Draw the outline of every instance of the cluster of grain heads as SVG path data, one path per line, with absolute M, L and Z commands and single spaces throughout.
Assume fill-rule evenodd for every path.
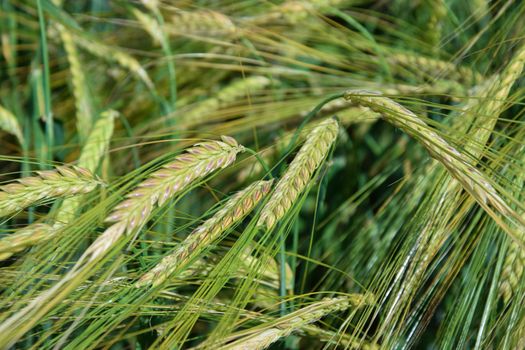
M 461 118 L 457 118 L 453 126 L 456 129 L 468 134 L 464 143 L 464 153 L 470 156 L 464 160 L 475 166 L 483 155 L 484 148 L 493 133 L 500 114 L 504 109 L 511 89 L 517 79 L 521 76 L 525 60 L 525 46 L 522 45 L 502 72 L 488 79 L 473 89 L 472 96 L 460 111 Z M 420 246 L 425 248 L 421 259 L 422 263 L 418 263 L 414 273 L 407 283 L 407 290 L 414 292 L 414 287 L 421 280 L 421 276 L 427 268 L 427 264 L 438 251 L 450 233 L 450 227 L 444 227 L 430 220 L 423 230 L 423 242 L 429 242 Z M 448 223 L 457 212 L 457 196 L 450 196 L 451 192 L 459 195 L 461 185 L 458 181 L 454 180 L 446 183 L 440 190 L 443 199 L 440 220 Z M 505 276 L 509 276 L 509 281 L 513 280 L 512 270 L 515 263 L 519 263 L 520 259 L 507 259 L 510 268 L 504 267 L 504 271 L 502 291 L 508 291 L 503 294 L 508 296 L 509 284 L 505 282 Z M 510 258 L 519 257 L 522 253 L 517 250 L 513 252 L 513 248 L 519 249 L 517 242 L 512 242 L 509 250 Z M 518 232 L 518 238 L 523 241 L 524 237 Z
M 206 176 L 216 170 L 225 168 L 234 162 L 238 153 L 244 151 L 244 147 L 240 145 L 232 137 L 222 136 L 222 141 L 211 141 L 199 143 L 187 149 L 185 153 L 179 155 L 172 161 L 150 175 L 148 179 L 141 183 L 130 193 L 126 195 L 126 199 L 115 207 L 112 213 L 107 217 L 106 222 L 113 223 L 87 250 L 84 255 L 91 260 L 96 259 L 107 251 L 122 235 L 131 233 L 143 226 L 148 220 L 151 213 L 155 206 L 161 207 L 176 195 L 188 189 L 193 182 Z
M 19 123 L 17 119 L 11 112 L 0 105 L 0 129 L 15 136 L 16 136 L 21 146 L 24 144 L 24 140 L 22 130 Z
M 266 204 L 262 210 L 257 226 L 271 230 L 278 221 L 286 214 L 309 183 L 315 171 L 321 164 L 327 156 L 338 135 L 338 124 L 335 119 L 330 118 L 323 121 L 316 126 L 307 137 L 305 142 L 297 154 L 287 170 L 277 184 L 274 191 Z
M 272 181 L 258 181 L 232 196 L 221 208 L 215 215 L 206 221 L 192 232 L 173 252 L 165 257 L 152 269 L 140 278 L 136 285 L 138 287 L 149 285 L 156 286 L 163 283 L 168 278 L 180 267 L 190 262 L 192 258 L 197 255 L 208 247 L 224 232 L 234 225 L 247 215 L 264 197 L 269 191 L 271 187 Z
M 48 237 L 52 233 L 54 229 L 51 225 L 40 223 L 34 223 L 0 239 L 0 261 L 8 258 L 14 254 L 23 250 L 28 247 L 33 245 Z
M 246 330 L 240 331 L 237 339 L 227 344 L 219 346 L 215 345 L 214 349 L 230 350 L 253 349 L 265 349 L 278 340 L 302 329 L 303 328 L 327 315 L 346 310 L 351 307 L 357 308 L 374 302 L 372 297 L 368 295 L 355 294 L 347 296 L 332 298 L 326 298 L 266 324 Z
M 88 193 L 101 184 L 101 180 L 96 177 L 88 170 L 78 167 L 72 167 L 58 166 L 55 170 L 37 171 L 38 176 L 22 178 L 18 179 L 16 183 L 11 183 L 0 187 L 0 217 L 11 215 L 31 205 L 37 204 L 41 201 L 61 197 Z
M 92 267 L 99 263 L 122 237 L 137 231 L 147 222 L 154 207 L 163 205 L 176 196 L 183 193 L 191 188 L 194 182 L 202 179 L 216 170 L 222 169 L 233 163 L 238 153 L 244 151 L 244 147 L 240 145 L 232 137 L 222 136 L 222 141 L 209 141 L 196 144 L 152 174 L 135 188 L 115 209 L 105 220 L 112 223 L 88 248 L 66 275 L 54 285 L 40 294 L 27 305 L 4 321 L 0 326 L 0 334 L 7 334 L 0 338 L 0 348 L 6 348 L 14 344 L 30 329 L 55 306 L 65 298 L 77 287 L 97 270 Z M 13 328 L 18 331 L 12 333 Z
M 350 90 L 344 96 L 351 104 L 364 106 L 381 114 L 384 119 L 414 138 L 424 146 L 431 156 L 445 166 L 450 173 L 494 219 L 507 233 L 517 240 L 518 236 L 515 229 L 508 227 L 501 218 L 507 218 L 520 229 L 525 229 L 525 220 L 511 208 L 490 183 L 489 179 L 475 167 L 471 163 L 467 156 L 459 152 L 439 135 L 425 124 L 417 115 L 390 99 L 381 95 L 380 93 L 360 90 Z M 492 209 L 493 207 L 499 214 L 495 213 Z

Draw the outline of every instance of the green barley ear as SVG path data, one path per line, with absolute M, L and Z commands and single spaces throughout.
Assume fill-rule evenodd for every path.
M 112 213 L 106 218 L 106 222 L 112 223 L 101 236 L 99 236 L 83 255 L 91 260 L 96 259 L 108 250 L 121 236 L 130 234 L 145 224 L 148 220 L 151 213 L 156 206 L 161 207 L 172 198 L 186 190 L 195 181 L 203 178 L 216 170 L 225 168 L 234 162 L 238 153 L 244 151 L 244 147 L 238 144 L 235 139 L 222 135 L 222 141 L 211 141 L 199 143 L 187 149 L 183 154 L 179 155 L 172 161 L 150 175 L 148 179 L 139 184 L 133 191 L 126 195 L 126 199 L 116 206 Z
M 85 169 L 77 167 L 73 167 L 57 166 L 56 170 L 42 171 L 37 172 L 38 176 L 18 179 L 16 183 L 8 184 L 0 187 L 0 217 L 10 215 L 17 212 L 28 206 L 36 204 L 42 200 L 87 193 L 91 192 L 95 187 L 101 184 L 100 179 L 96 178 L 92 173 Z
M 79 166 L 95 173 L 102 159 L 108 150 L 114 127 L 114 119 L 118 116 L 118 112 L 112 110 L 108 110 L 101 113 L 99 118 L 93 127 L 82 149 L 78 163 Z M 57 215 L 56 220 L 59 225 L 69 223 L 74 217 L 81 204 L 82 197 L 74 197 L 67 199 L 63 202 Z
M 335 141 L 338 133 L 338 123 L 335 119 L 331 118 L 325 120 L 315 127 L 307 137 L 306 141 L 297 154 L 284 175 L 278 182 L 272 195 L 262 210 L 257 226 L 271 230 L 274 226 L 288 211 L 292 206 L 295 201 L 307 186 L 316 169 L 321 165 Z
M 90 99 L 85 76 L 73 35 L 64 27 L 57 23 L 57 28 L 65 50 L 71 73 L 71 80 L 75 102 L 76 112 L 76 124 L 78 133 L 82 142 L 84 142 L 88 135 L 93 125 L 93 110 Z
M 0 261 L 7 259 L 14 254 L 23 250 L 35 244 L 48 237 L 54 229 L 51 225 L 40 223 L 35 223 L 33 224 L 18 230 L 13 233 L 3 237 L 0 240 Z
M 146 32 L 151 36 L 153 40 L 155 45 L 160 45 L 163 40 L 163 29 L 155 19 L 151 16 L 135 8 L 134 7 L 131 11 Z
M 228 344 L 214 348 L 216 349 L 227 350 L 258 349 L 265 349 L 278 340 L 289 335 L 294 332 L 298 331 L 325 316 L 334 313 L 343 311 L 351 307 L 361 307 L 367 304 L 373 303 L 373 298 L 369 295 L 354 294 L 349 296 L 333 298 L 327 298 L 317 302 L 263 325 L 239 332 L 243 336 Z
M 196 106 L 181 114 L 182 122 L 197 124 L 207 120 L 207 115 L 212 112 L 216 111 L 233 103 L 244 96 L 248 93 L 254 93 L 259 90 L 263 89 L 271 83 L 270 79 L 263 76 L 252 76 L 246 78 L 235 80 L 226 87 L 219 91 L 215 96 L 198 103 Z
M 205 10 L 199 10 L 197 11 L 178 11 L 172 18 L 171 22 L 166 24 L 166 29 L 170 34 L 177 35 L 184 35 L 188 34 L 197 35 L 211 35 L 215 36 L 222 35 L 230 35 L 235 34 L 237 28 L 231 19 L 227 16 L 217 11 Z
M 78 45 L 95 56 L 107 61 L 114 62 L 127 69 L 141 80 L 148 88 L 152 90 L 154 89 L 154 85 L 146 71 L 136 59 L 130 55 L 118 48 L 104 44 L 94 40 L 89 39 L 75 34 L 75 40 Z
M 13 135 L 16 136 L 20 145 L 24 145 L 24 139 L 21 127 L 17 119 L 11 112 L 0 105 L 0 129 Z
M 157 286 L 162 283 L 180 267 L 188 263 L 192 257 L 196 256 L 212 243 L 223 233 L 248 214 L 264 197 L 269 191 L 271 187 L 272 181 L 259 181 L 252 184 L 245 189 L 232 196 L 214 216 L 206 221 L 196 229 L 176 248 L 174 252 L 163 258 L 160 263 L 140 278 L 136 285 L 138 287 L 149 285 Z
M 381 93 L 361 90 L 350 90 L 344 96 L 350 103 L 367 107 L 376 112 L 380 113 L 384 119 L 405 132 L 422 144 L 432 157 L 445 166 L 450 173 L 463 187 L 495 220 L 512 238 L 518 240 L 518 234 L 501 221 L 501 219 L 490 207 L 495 208 L 501 216 L 508 218 L 521 229 L 525 229 L 525 220 L 511 208 L 490 183 L 486 176 L 475 167 L 467 156 L 459 152 L 439 135 L 425 124 L 417 115 L 390 99 L 381 95 Z
M 393 64 L 400 65 L 411 70 L 418 69 L 414 72 L 418 72 L 428 76 L 449 79 L 462 83 L 471 85 L 474 83 L 484 81 L 483 76 L 469 67 L 462 66 L 446 61 L 423 56 L 415 54 L 396 53 L 389 56 L 389 61 Z

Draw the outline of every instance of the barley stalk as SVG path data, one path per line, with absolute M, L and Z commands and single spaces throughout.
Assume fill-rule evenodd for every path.
M 525 229 L 525 220 L 518 215 L 504 200 L 490 183 L 486 176 L 473 166 L 467 157 L 459 152 L 429 127 L 411 111 L 388 98 L 384 97 L 379 93 L 360 90 L 349 90 L 344 97 L 353 104 L 365 106 L 381 114 L 384 119 L 416 139 L 424 146 L 432 157 L 444 165 L 450 173 L 496 221 L 501 226 L 515 239 L 518 239 L 518 235 L 501 222 L 501 218 L 491 210 L 490 205 L 494 208 L 504 217 L 508 217 L 521 229 Z
M 24 139 L 21 127 L 17 119 L 11 112 L 0 105 L 0 129 L 5 131 L 17 137 L 19 143 L 22 145 L 24 144 Z
M 306 141 L 297 154 L 284 175 L 278 182 L 272 195 L 262 210 L 257 226 L 271 230 L 274 226 L 288 211 L 298 197 L 306 187 L 315 171 L 322 163 L 336 139 L 338 132 L 338 122 L 334 119 L 330 118 L 323 121 L 309 134 Z
M 49 235 L 53 230 L 53 226 L 41 223 L 35 223 L 18 230 L 13 233 L 3 237 L 0 240 L 0 261 L 8 258 L 14 254 L 32 245 L 49 236 Z
M 245 189 L 232 196 L 216 214 L 197 228 L 178 246 L 174 252 L 166 256 L 152 269 L 140 278 L 136 285 L 138 287 L 149 285 L 156 286 L 163 283 L 170 276 L 180 267 L 190 262 L 191 258 L 197 255 L 216 240 L 219 236 L 248 214 L 270 190 L 272 181 L 259 181 L 252 184 Z
M 222 141 L 213 141 L 203 142 L 187 149 L 185 153 L 177 156 L 175 160 L 165 165 L 160 169 L 151 174 L 148 179 L 141 183 L 130 193 L 126 195 L 126 199 L 116 206 L 112 213 L 107 217 L 106 222 L 114 223 L 86 250 L 84 256 L 92 260 L 103 254 L 123 235 L 129 234 L 139 228 L 147 222 L 150 215 L 155 206 L 161 207 L 176 195 L 186 190 L 191 183 L 206 176 L 216 170 L 225 168 L 235 161 L 237 153 L 244 151 L 244 147 L 240 145 L 231 137 L 222 136 Z
M 93 190 L 101 181 L 93 176 L 93 174 L 85 169 L 74 167 L 69 168 L 64 166 L 58 166 L 56 170 L 42 171 L 37 172 L 38 176 L 18 179 L 16 183 L 8 184 L 0 187 L 0 217 L 10 215 L 19 211 L 26 207 L 37 203 L 42 200 L 60 197 L 87 193 Z
M 76 115 L 76 124 L 78 133 L 82 141 L 84 141 L 92 127 L 93 121 L 93 111 L 90 100 L 83 68 L 82 67 L 75 42 L 73 37 L 62 25 L 58 24 L 56 27 L 58 31 L 67 55 L 67 59 L 69 63 L 71 75 L 71 81 L 73 89 L 73 94 L 75 99 Z
M 239 332 L 240 338 L 228 344 L 213 348 L 223 350 L 260 349 L 264 349 L 280 339 L 289 335 L 314 322 L 327 315 L 345 310 L 353 306 L 359 307 L 373 302 L 371 296 L 356 294 L 350 296 L 331 298 L 327 298 L 315 303 L 268 323 L 267 325 L 263 325 Z

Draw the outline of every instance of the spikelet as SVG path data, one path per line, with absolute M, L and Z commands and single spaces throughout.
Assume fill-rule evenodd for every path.
M 73 36 L 68 32 L 66 28 L 59 24 L 56 25 L 66 53 L 70 68 L 73 93 L 75 99 L 76 115 L 76 124 L 78 133 L 82 142 L 84 142 L 92 127 L 93 121 L 93 111 L 90 100 L 83 68 L 82 67 L 75 42 Z
M 252 184 L 245 189 L 232 196 L 216 214 L 201 225 L 196 229 L 177 247 L 175 251 L 165 257 L 151 270 L 140 278 L 136 285 L 138 287 L 150 284 L 156 286 L 162 283 L 178 268 L 189 262 L 189 260 L 215 241 L 220 235 L 248 214 L 270 190 L 272 181 L 259 181 Z
M 18 230 L 0 239 L 0 261 L 8 258 L 14 254 L 38 242 L 43 238 L 46 239 L 53 230 L 53 226 L 41 223 L 35 223 Z
M 239 79 L 234 81 L 220 91 L 213 97 L 200 102 L 190 109 L 182 114 L 181 119 L 183 122 L 195 124 L 206 120 L 206 116 L 210 113 L 229 105 L 243 97 L 248 93 L 253 93 L 262 89 L 269 85 L 271 83 L 270 79 L 263 76 L 252 76 L 244 79 Z
M 393 64 L 399 64 L 411 70 L 417 69 L 417 71 L 434 78 L 438 77 L 441 78 L 445 78 L 468 84 L 483 81 L 482 75 L 467 67 L 457 65 L 453 63 L 441 60 L 413 54 L 396 53 L 388 57 L 389 61 Z
M 522 229 L 525 229 L 525 220 L 509 207 L 489 181 L 478 169 L 473 166 L 468 158 L 459 152 L 440 136 L 432 130 L 419 118 L 415 114 L 389 98 L 383 97 L 380 93 L 360 90 L 351 90 L 345 93 L 345 98 L 353 104 L 367 107 L 374 111 L 381 113 L 384 119 L 416 139 L 424 146 L 432 157 L 444 165 L 450 173 L 481 206 L 491 214 L 490 205 L 494 208 L 503 216 L 509 218 Z M 513 238 L 517 238 L 514 231 Z
M 166 23 L 166 31 L 171 34 L 176 35 L 183 35 L 187 34 L 194 35 L 209 35 L 218 36 L 236 34 L 236 27 L 233 21 L 227 16 L 219 12 L 208 10 L 200 10 L 198 11 L 178 11 L 172 18 L 171 23 Z
M 350 296 L 333 298 L 326 298 L 273 321 L 268 323 L 268 326 L 264 327 L 264 325 L 256 327 L 250 330 L 242 330 L 244 336 L 226 345 L 214 348 L 216 349 L 227 350 L 256 349 L 265 349 L 273 343 L 281 338 L 289 335 L 293 332 L 297 331 L 311 323 L 316 321 L 325 316 L 333 313 L 343 311 L 351 307 L 359 307 L 373 302 L 373 298 L 369 295 L 354 294 Z
M 24 140 L 22 130 L 15 116 L 9 111 L 0 105 L 0 129 L 5 131 L 17 137 L 18 141 L 22 146 L 24 144 Z
M 78 163 L 78 166 L 95 173 L 101 160 L 108 149 L 114 126 L 114 120 L 119 113 L 111 109 L 106 111 L 102 112 L 89 135 L 83 148 L 82 149 Z M 82 197 L 73 197 L 65 200 L 62 204 L 56 218 L 57 224 L 67 224 L 74 218 L 78 208 L 81 205 Z
M 37 203 L 43 200 L 60 197 L 87 193 L 93 190 L 97 185 L 101 184 L 100 180 L 94 177 L 92 173 L 84 169 L 77 167 L 70 167 L 58 166 L 56 170 L 40 171 L 36 173 L 40 176 L 22 178 L 17 180 L 19 182 L 0 186 L 0 217 L 10 215 L 19 211 L 26 207 Z
M 306 141 L 297 154 L 284 175 L 277 184 L 274 192 L 262 210 L 257 226 L 271 230 L 274 226 L 288 211 L 298 197 L 307 186 L 311 178 L 315 171 L 322 163 L 336 139 L 338 132 L 338 122 L 334 119 L 330 118 L 323 121 L 309 134 Z
M 132 192 L 126 195 L 126 199 L 120 203 L 106 219 L 106 222 L 114 223 L 104 231 L 86 251 L 81 260 L 88 258 L 93 261 L 103 254 L 117 242 L 122 235 L 130 234 L 145 224 L 148 220 L 151 213 L 156 206 L 161 207 L 176 195 L 187 189 L 193 182 L 206 176 L 216 170 L 225 168 L 235 161 L 237 153 L 244 151 L 244 147 L 238 144 L 232 137 L 222 136 L 222 141 L 211 141 L 199 143 L 187 149 L 185 153 L 179 155 L 172 161 L 150 175 L 148 179 L 139 184 Z
M 154 86 L 146 71 L 137 60 L 117 47 L 111 46 L 80 36 L 75 36 L 76 43 L 83 48 L 95 56 L 108 61 L 117 63 L 130 71 L 143 81 L 146 86 L 151 89 L 154 89 Z

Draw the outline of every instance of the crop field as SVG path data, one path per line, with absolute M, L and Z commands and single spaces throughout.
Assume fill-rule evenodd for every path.
M 0 349 L 216 350 L 383 349 L 525 349 L 525 0 L 0 0 Z

